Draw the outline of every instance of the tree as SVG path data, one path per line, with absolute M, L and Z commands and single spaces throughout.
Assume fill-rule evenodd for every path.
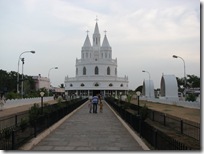
M 142 94 L 142 91 L 143 85 L 138 86 L 135 90 L 135 92 L 140 91 Z
M 187 75 L 187 83 L 188 87 L 193 88 L 199 88 L 200 86 L 200 78 L 194 75 Z

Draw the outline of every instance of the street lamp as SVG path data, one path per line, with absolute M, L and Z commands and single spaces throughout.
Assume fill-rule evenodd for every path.
M 41 101 L 41 110 L 43 114 L 43 97 L 45 93 L 42 91 L 41 93 L 40 91 Z
M 21 58 L 22 64 L 22 75 L 21 88 L 21 95 L 23 99 L 23 68 L 25 60 L 25 58 Z
M 174 55 L 171 57 L 175 58 L 179 58 L 182 59 L 182 60 L 184 64 L 184 94 L 185 96 L 186 83 L 186 69 L 185 62 L 183 58 L 179 56 Z
M 49 81 L 50 81 L 49 77 L 50 75 L 50 71 L 53 69 L 58 69 L 58 67 L 53 67 L 49 69 L 48 76 Z M 49 85 L 48 91 L 48 95 L 49 97 L 50 84 Z
M 149 99 L 151 97 L 150 86 L 150 73 L 148 71 L 142 70 L 142 72 L 144 72 L 148 73 L 149 77 L 149 83 L 148 81 L 149 87 Z
M 139 105 L 140 107 L 139 103 L 139 99 L 141 92 L 139 91 L 136 92 L 138 103 L 138 116 L 139 114 Z
M 19 57 L 18 60 L 18 69 L 17 73 L 18 71 L 17 78 L 17 93 L 19 93 L 19 66 L 21 58 L 21 55 L 25 53 L 30 53 L 34 54 L 36 52 L 34 51 L 24 51 L 26 52 L 22 52 Z

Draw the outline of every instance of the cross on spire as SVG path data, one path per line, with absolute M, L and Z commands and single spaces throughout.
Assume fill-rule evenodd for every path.
M 106 36 L 107 31 L 105 30 L 104 32 Z
M 96 15 L 96 19 L 95 19 L 97 23 L 98 19 Z

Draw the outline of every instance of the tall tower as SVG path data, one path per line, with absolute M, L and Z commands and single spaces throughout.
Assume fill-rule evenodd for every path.
M 96 18 L 95 30 L 94 28 L 93 39 L 93 52 L 94 56 L 93 54 L 94 57 L 93 57 L 96 62 L 99 58 L 100 46 L 101 43 L 100 42 L 100 35 L 98 25 L 97 20 Z

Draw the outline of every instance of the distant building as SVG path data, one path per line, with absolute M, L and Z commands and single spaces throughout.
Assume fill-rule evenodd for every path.
M 40 73 L 38 76 L 33 76 L 32 78 L 34 79 L 35 83 L 35 87 L 36 89 L 34 90 L 38 90 L 42 88 L 45 88 L 46 90 L 51 89 L 50 84 L 50 80 L 46 77 L 41 77 Z
M 153 80 L 144 80 L 143 82 L 142 95 L 148 98 L 155 98 L 155 96 L 154 85 Z
M 88 33 L 87 34 L 84 44 L 81 51 L 81 59 L 76 59 L 76 77 L 71 77 L 65 76 L 65 91 L 69 96 L 74 95 L 89 96 L 94 95 L 99 93 L 104 96 L 107 95 L 113 95 L 123 94 L 127 93 L 128 89 L 128 76 L 122 77 L 118 77 L 117 59 L 112 59 L 112 49 L 108 41 L 106 34 L 105 35 L 101 46 L 101 37 L 99 31 L 98 23 L 96 22 L 94 31 L 93 36 L 93 44 L 91 44 Z

